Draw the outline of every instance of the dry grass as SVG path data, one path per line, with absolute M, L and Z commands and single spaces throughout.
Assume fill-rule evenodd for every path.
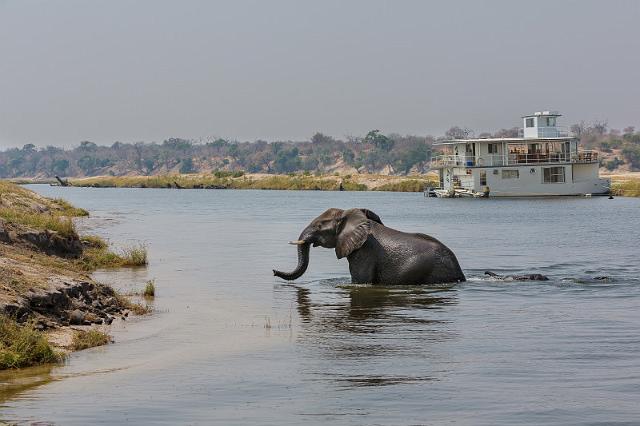
M 438 184 L 437 180 L 427 179 L 408 179 L 400 181 L 384 184 L 374 189 L 377 191 L 404 192 L 423 192 L 426 186 L 435 186 Z
M 348 191 L 360 191 L 375 190 L 380 187 L 385 187 L 381 190 L 410 191 L 415 191 L 421 181 L 429 181 L 430 177 L 424 175 L 408 177 L 363 174 L 343 175 L 337 174 L 312 176 L 308 174 L 272 175 L 264 174 L 247 174 L 227 172 L 218 172 L 213 174 L 169 175 L 155 176 L 128 176 L 116 177 L 108 176 L 77 179 L 71 183 L 76 186 L 113 187 L 162 188 L 175 187 L 176 182 L 180 188 L 212 188 L 235 189 L 280 190 L 311 190 L 334 191 L 339 190 L 342 182 L 342 189 Z M 411 183 L 402 185 L 403 180 Z
M 42 333 L 34 329 L 32 324 L 20 325 L 12 319 L 0 314 L 0 369 L 17 368 L 48 363 L 58 362 L 64 359 L 63 355 L 55 351 Z
M 73 206 L 65 200 L 60 198 L 52 200 L 55 205 L 59 206 L 61 214 L 65 216 L 72 217 L 82 217 L 89 216 L 89 212 L 87 210 Z
M 21 209 L 13 208 L 0 208 L 0 217 L 8 222 L 27 226 L 39 230 L 45 230 L 54 231 L 65 237 L 77 235 L 75 227 L 72 220 L 67 217 L 54 214 L 46 213 L 29 212 Z
M 111 336 L 99 330 L 95 329 L 86 330 L 75 330 L 72 343 L 70 349 L 75 351 L 105 345 L 112 342 Z
M 116 293 L 115 296 L 120 304 L 120 305 L 134 313 L 136 315 L 145 315 L 150 313 L 154 310 L 149 304 L 143 304 L 131 301 L 129 297 L 119 293 Z
M 38 230 L 47 230 L 56 232 L 66 237 L 78 235 L 71 217 L 85 216 L 89 214 L 86 210 L 75 207 L 63 200 L 59 199 L 51 200 L 11 183 L 4 181 L 0 181 L 0 217 L 7 222 L 26 226 Z
M 621 196 L 636 197 L 640 197 L 640 179 L 636 178 L 626 177 L 612 178 L 612 186 L 611 191 L 613 195 Z
M 83 209 L 75 207 L 63 199 L 50 199 L 42 196 L 8 181 L 0 181 L 0 207 L 10 208 L 33 213 L 47 213 L 51 215 L 71 217 L 88 216 L 89 212 Z

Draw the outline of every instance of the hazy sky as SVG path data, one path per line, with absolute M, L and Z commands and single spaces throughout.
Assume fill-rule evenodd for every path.
M 103 145 L 118 141 L 161 141 L 169 137 L 199 138 L 212 135 L 243 140 L 306 139 L 318 130 L 334 136 L 361 135 L 371 129 L 410 134 L 441 134 L 454 123 L 480 131 L 520 125 L 520 115 L 542 109 L 557 109 L 565 114 L 564 125 L 581 120 L 607 119 L 612 127 L 640 126 L 640 1 L 313 1 L 50 1 L 0 0 L 0 148 L 28 143 L 71 146 L 87 139 Z

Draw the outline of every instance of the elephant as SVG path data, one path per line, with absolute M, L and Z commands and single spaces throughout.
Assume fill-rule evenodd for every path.
M 298 246 L 298 265 L 292 272 L 273 271 L 275 276 L 288 280 L 295 280 L 304 274 L 308 266 L 310 246 L 329 248 L 334 248 L 338 259 L 347 257 L 352 281 L 357 284 L 365 283 L 388 285 L 412 285 L 462 282 L 466 280 L 456 257 L 452 251 L 437 239 L 424 234 L 402 232 L 385 226 L 379 216 L 371 210 L 356 208 L 346 210 L 330 208 L 312 221 L 301 233 L 298 240 L 290 243 Z

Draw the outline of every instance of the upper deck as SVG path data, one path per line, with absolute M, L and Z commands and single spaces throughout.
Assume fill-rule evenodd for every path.
M 441 146 L 445 152 L 434 156 L 431 163 L 432 168 L 440 168 L 456 166 L 469 167 L 484 167 L 538 164 L 577 163 L 598 163 L 598 155 L 596 151 L 578 150 L 578 139 L 565 127 L 557 126 L 557 118 L 561 116 L 558 112 L 544 111 L 522 117 L 524 122 L 517 138 L 480 138 L 447 140 L 434 143 L 434 147 Z
M 531 153 L 525 152 L 516 152 L 501 154 L 492 154 L 476 155 L 464 153 L 460 154 L 445 154 L 434 156 L 431 161 L 431 168 L 460 167 L 487 167 L 549 164 L 566 163 L 598 163 L 598 152 L 594 151 L 580 150 L 576 152 Z

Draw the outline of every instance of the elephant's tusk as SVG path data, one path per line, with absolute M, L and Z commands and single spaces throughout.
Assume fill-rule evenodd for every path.
M 296 241 L 289 241 L 289 244 L 294 245 L 302 245 L 306 243 L 304 240 L 298 240 Z

